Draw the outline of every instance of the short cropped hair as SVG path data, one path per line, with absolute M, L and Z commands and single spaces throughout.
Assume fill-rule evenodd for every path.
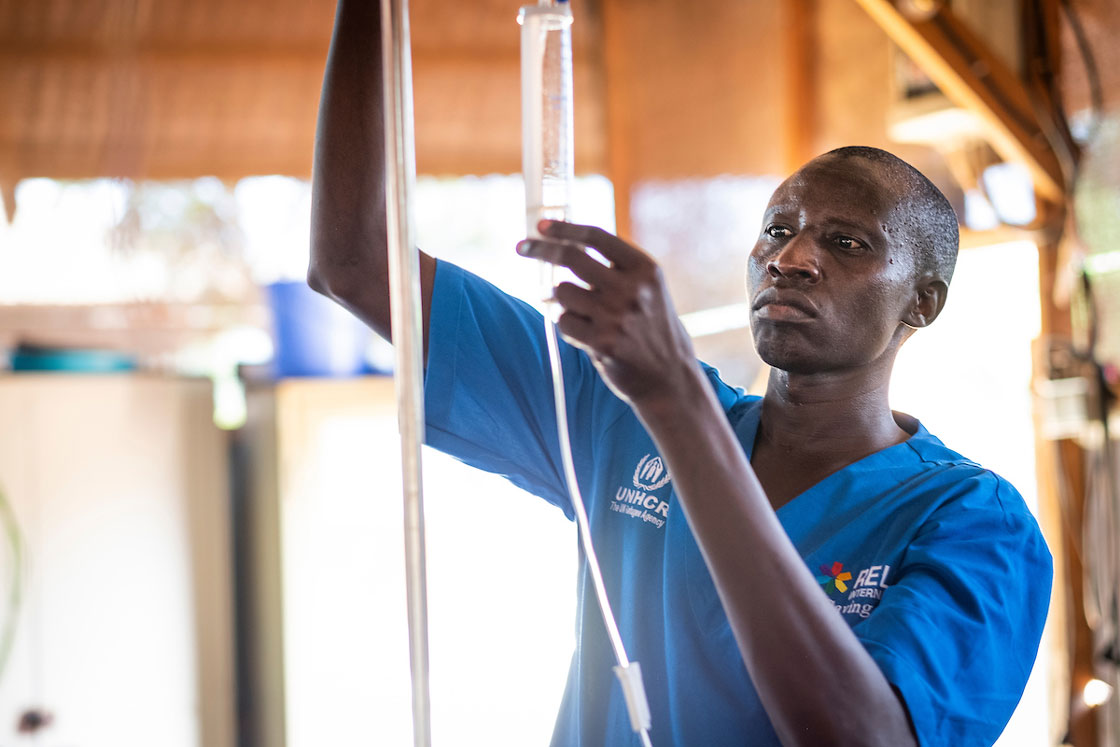
M 882 149 L 865 146 L 847 146 L 830 151 L 823 155 L 841 158 L 861 158 L 876 164 L 887 179 L 889 185 L 895 187 L 898 195 L 897 218 L 901 223 L 908 243 L 912 248 L 919 274 L 930 273 L 940 277 L 947 285 L 952 278 L 959 247 L 959 227 L 956 213 L 945 195 L 925 176 L 907 162 Z

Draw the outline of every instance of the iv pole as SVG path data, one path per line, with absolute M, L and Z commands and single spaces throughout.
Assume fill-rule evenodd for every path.
M 412 693 L 414 747 L 431 747 L 430 722 L 425 551 L 420 448 L 424 425 L 422 379 L 423 374 L 419 272 L 419 258 L 414 239 L 415 232 L 410 208 L 415 178 L 415 160 L 410 41 L 407 0 L 386 0 L 382 4 L 383 89 L 385 118 L 387 228 L 391 323 L 396 365 L 395 379 L 402 450 L 406 578 Z M 637 662 L 629 662 L 618 640 L 619 666 L 615 668 L 623 689 L 632 726 L 648 747 L 649 712 Z M 606 621 L 619 637 L 604 595 L 600 589 L 600 601 Z M 558 399 L 558 420 L 563 423 L 563 398 Z M 569 488 L 575 488 L 574 470 L 568 469 Z M 595 566 L 589 535 L 583 539 Z M 541 0 L 541 6 L 552 7 L 557 0 Z M 558 364 L 553 337 L 551 357 Z M 554 384 L 562 394 L 562 379 Z M 561 441 L 567 441 L 566 433 L 560 432 Z M 582 498 L 575 501 L 582 510 Z M 586 531 L 586 518 L 581 523 Z
M 410 40 L 407 0 L 387 0 L 382 3 L 382 36 L 385 110 L 387 225 L 392 337 L 395 351 L 395 383 L 402 451 L 402 479 L 404 506 L 405 558 L 412 697 L 414 747 L 430 747 L 430 721 L 425 547 L 420 445 L 423 437 L 422 350 L 419 267 L 411 205 L 415 176 L 415 161 Z

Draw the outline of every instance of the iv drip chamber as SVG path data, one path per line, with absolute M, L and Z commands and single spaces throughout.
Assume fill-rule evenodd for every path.
M 538 237 L 537 224 L 542 219 L 569 220 L 571 188 L 574 177 L 573 112 L 571 34 L 572 15 L 568 2 L 521 7 L 518 19 L 521 29 L 522 137 L 523 172 L 526 194 L 526 226 L 529 237 Z

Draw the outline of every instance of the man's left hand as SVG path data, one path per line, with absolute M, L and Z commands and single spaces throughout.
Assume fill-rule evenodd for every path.
M 675 313 L 660 266 L 644 251 L 597 227 L 545 220 L 537 226 L 542 238 L 527 239 L 518 244 L 518 253 L 568 269 L 588 287 L 565 281 L 555 287 L 553 299 L 563 310 L 556 324 L 565 339 L 588 352 L 607 384 L 622 398 L 638 408 L 671 403 L 685 379 L 696 375 L 697 367 L 691 341 Z M 584 247 L 595 249 L 607 262 L 601 262 L 589 254 Z

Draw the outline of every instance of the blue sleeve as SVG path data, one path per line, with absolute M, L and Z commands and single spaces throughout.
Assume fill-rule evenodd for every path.
M 1037 652 L 1047 612 L 1052 580 L 1052 559 L 1036 523 L 1013 486 L 989 472 L 979 472 L 947 489 L 953 493 L 928 519 L 906 551 L 900 569 L 875 612 L 853 630 L 904 699 L 921 745 L 991 745 L 999 736 L 1020 699 Z
M 529 305 L 498 290 L 494 286 L 452 264 L 440 261 L 437 266 L 429 328 L 429 347 L 425 380 L 426 443 L 475 467 L 506 476 L 513 483 L 561 508 L 570 519 L 573 515 L 562 478 L 551 374 L 542 315 Z M 623 404 L 607 390 L 586 354 L 560 340 L 573 454 L 581 484 L 591 468 L 596 422 Z

